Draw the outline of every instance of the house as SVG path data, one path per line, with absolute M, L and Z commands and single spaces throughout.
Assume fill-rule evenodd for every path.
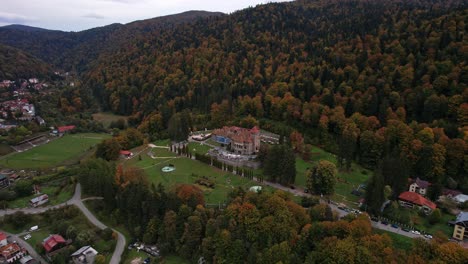
M 456 220 L 454 222 L 454 229 L 452 237 L 458 240 L 463 240 L 468 239 L 468 212 L 460 212 L 457 216 Z
M 36 116 L 36 117 L 35 119 L 38 124 L 38 125 L 43 126 L 47 125 L 46 124 L 45 120 L 41 117 L 40 116 Z
M 68 125 L 70 126 L 61 126 L 57 128 L 57 131 L 60 136 L 61 136 L 66 133 L 72 131 L 77 127 L 73 125 Z
M 416 180 L 412 183 L 411 183 L 409 187 L 409 191 L 412 192 L 418 193 L 424 196 L 427 194 L 428 189 L 431 184 L 427 181 L 422 180 L 418 178 L 416 178 Z
M 442 195 L 447 197 L 449 198 L 453 198 L 460 194 L 463 194 L 460 191 L 456 190 L 449 189 L 445 188 L 443 188 L 442 193 Z
M 0 232 L 0 246 L 4 246 L 8 244 L 7 237 L 5 233 Z
M 434 210 L 437 208 L 436 204 L 419 194 L 415 192 L 406 191 L 406 192 L 401 193 L 398 198 L 399 200 L 400 205 L 405 207 L 412 208 L 416 207 L 422 210 L 427 214 L 429 214 Z
M 0 247 L 0 256 L 8 263 L 13 263 L 21 258 L 24 254 L 21 248 L 18 244 L 14 243 L 11 243 L 4 246 Z
M 43 240 L 42 244 L 47 253 L 50 253 L 65 246 L 66 246 L 67 242 L 66 241 L 62 236 L 55 234 L 53 234 Z
M 0 174 L 0 189 L 2 189 L 8 187 L 10 184 L 9 178 L 5 175 L 4 174 Z
M 84 246 L 75 252 L 71 255 L 72 259 L 75 264 L 89 264 L 94 263 L 95 258 L 98 253 L 95 249 L 90 246 Z
M 42 194 L 44 195 L 41 195 L 32 199 L 31 199 L 29 203 L 30 207 L 37 207 L 48 202 L 48 195 L 46 194 Z
M 21 264 L 35 264 L 39 263 L 38 261 L 33 258 L 29 255 L 28 255 L 26 256 L 25 256 L 19 260 Z
M 258 153 L 260 149 L 260 130 L 256 126 L 251 129 L 248 129 L 234 126 L 228 127 L 226 126 L 222 128 L 214 130 L 212 134 L 212 139 L 216 142 L 228 147 L 233 152 L 237 154 L 250 155 Z
M 127 159 L 133 156 L 133 153 L 131 151 L 125 150 L 121 150 L 120 153 L 121 158 L 127 158 Z
M 452 199 L 456 202 L 460 204 L 465 202 L 468 201 L 468 195 L 463 194 L 459 194 L 457 195 Z

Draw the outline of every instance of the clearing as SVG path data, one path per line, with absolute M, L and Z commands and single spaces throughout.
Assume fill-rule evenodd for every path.
M 102 123 L 105 128 L 109 128 L 110 124 L 119 120 L 120 119 L 124 119 L 126 123 L 128 118 L 127 116 L 116 115 L 111 113 L 105 112 L 101 112 L 93 114 L 92 113 L 93 120 L 97 121 L 101 123 Z
M 60 138 L 55 139 L 46 144 L 34 148 L 24 152 L 16 153 L 0 159 L 0 167 L 15 169 L 35 169 L 46 168 L 60 165 L 64 165 L 78 161 L 82 154 L 88 151 L 103 140 L 111 136 L 107 134 L 87 133 L 80 134 L 68 134 Z

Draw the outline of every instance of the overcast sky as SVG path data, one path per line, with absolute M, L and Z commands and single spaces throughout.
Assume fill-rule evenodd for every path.
M 99 26 L 102 26 L 114 23 L 127 23 L 132 21 L 179 13 L 184 11 L 195 10 L 217 11 L 228 13 L 248 7 L 269 2 L 282 2 L 286 0 L 183 0 L 0 0 L 0 26 L 12 24 L 20 24 L 51 29 L 55 29 L 69 31 L 79 31 Z

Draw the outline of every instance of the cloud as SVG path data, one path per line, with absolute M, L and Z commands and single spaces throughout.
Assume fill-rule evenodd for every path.
M 24 24 L 30 22 L 36 21 L 37 19 L 33 17 L 30 17 L 17 14 L 13 13 L 0 12 L 0 23 L 11 24 Z
M 86 18 L 99 19 L 103 19 L 107 17 L 104 16 L 99 14 L 93 13 L 89 13 L 82 16 L 82 17 Z
M 135 1 L 129 0 L 99 0 L 101 1 L 108 2 L 121 3 L 128 4 L 132 2 L 136 2 Z

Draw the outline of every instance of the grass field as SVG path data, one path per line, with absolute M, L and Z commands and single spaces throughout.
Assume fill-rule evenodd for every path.
M 72 197 L 74 190 L 74 186 L 70 184 L 61 189 L 59 186 L 46 186 L 42 188 L 41 192 L 44 194 L 48 194 L 49 198 L 49 202 L 43 206 L 56 205 L 64 202 L 68 200 Z M 29 201 L 38 195 L 31 195 L 26 197 L 21 198 L 8 202 L 8 208 L 23 208 L 28 207 Z
M 228 193 L 236 187 L 240 186 L 247 189 L 255 185 L 259 185 L 258 183 L 218 169 L 198 161 L 183 157 L 178 157 L 173 153 L 165 149 L 155 147 L 152 151 L 157 158 L 153 159 L 146 154 L 151 150 L 149 148 L 142 151 L 142 147 L 136 149 L 132 150 L 135 154 L 141 152 L 141 161 L 137 155 L 132 159 L 124 161 L 125 166 L 130 166 L 142 168 L 146 171 L 150 181 L 156 185 L 160 183 L 169 188 L 181 183 L 194 183 L 200 177 L 205 176 L 212 180 L 215 184 L 215 188 L 211 189 L 210 188 L 202 187 L 205 193 L 206 202 L 213 204 L 224 202 Z M 175 166 L 175 171 L 166 173 L 162 172 L 161 169 L 170 164 Z M 271 188 L 265 188 L 265 190 L 271 190 Z M 156 142 L 156 144 L 161 143 L 165 142 Z
M 14 151 L 9 145 L 5 144 L 0 144 L 0 156 L 2 156 L 10 153 Z
M 5 157 L 0 160 L 0 167 L 3 167 L 15 169 L 33 169 L 46 168 L 65 164 L 65 163 L 77 161 L 82 154 L 89 150 L 104 139 L 110 137 L 110 135 L 104 134 L 85 133 L 83 134 L 70 134 L 54 140 L 48 143 L 34 148 L 30 150 Z
M 335 193 L 332 198 L 333 200 L 347 204 L 348 206 L 357 207 L 356 203 L 361 198 L 351 194 L 352 190 L 357 188 L 361 184 L 366 183 L 371 174 L 369 171 L 354 163 L 353 162 L 350 172 L 341 171 L 339 170 L 337 175 L 339 179 L 335 187 Z M 312 167 L 320 160 L 327 160 L 336 164 L 337 164 L 336 156 L 319 148 L 314 146 L 312 149 L 311 161 L 307 162 L 300 158 L 296 158 L 296 171 L 297 171 L 295 184 L 304 188 L 306 184 L 306 173 L 307 169 Z
M 178 256 L 172 255 L 164 257 L 163 258 L 160 263 L 163 264 L 186 264 L 190 263 L 190 262 Z
M 114 122 L 120 119 L 124 119 L 126 122 L 128 118 L 127 116 L 116 115 L 111 113 L 101 112 L 100 112 L 92 115 L 94 120 L 99 122 L 102 123 L 105 128 L 107 128 L 110 126 L 111 122 Z

